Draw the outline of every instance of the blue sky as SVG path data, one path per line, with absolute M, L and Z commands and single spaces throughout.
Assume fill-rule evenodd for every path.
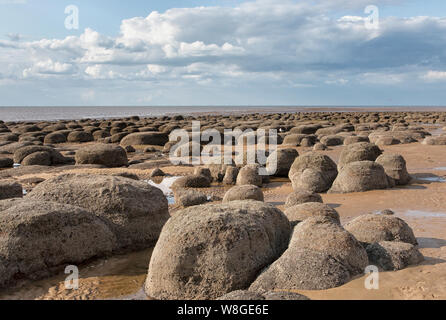
M 421 1 L 417 0 L 332 0 L 304 1 L 282 0 L 171 0 L 167 1 L 69 0 L 0 0 L 0 106 L 39 105 L 45 106 L 74 105 L 436 105 L 446 105 L 446 0 Z M 67 30 L 64 25 L 66 17 L 64 10 L 69 4 L 79 7 L 79 30 Z M 367 28 L 367 15 L 363 11 L 367 5 L 375 5 L 379 10 L 379 28 Z

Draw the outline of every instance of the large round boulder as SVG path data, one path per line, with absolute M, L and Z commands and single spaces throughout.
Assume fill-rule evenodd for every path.
M 67 137 L 64 133 L 60 132 L 52 132 L 45 136 L 44 141 L 45 144 L 54 144 L 63 143 L 67 142 Z
M 144 182 L 123 177 L 86 174 L 64 174 L 46 180 L 35 187 L 26 197 L 28 199 L 44 201 L 51 201 L 78 206 L 86 209 L 99 217 L 108 224 L 111 229 L 116 235 L 120 248 L 130 250 L 148 247 L 156 242 L 162 227 L 169 217 L 167 200 L 161 190 Z
M 167 134 L 159 132 L 139 132 L 137 133 L 133 133 L 125 136 L 120 142 L 121 146 L 136 145 L 154 145 L 163 146 L 170 140 Z
M 104 144 L 99 143 L 87 146 L 82 148 L 77 151 L 75 156 L 76 164 L 96 164 L 103 165 L 107 167 L 120 167 L 128 165 L 128 161 L 126 151 L 122 147 L 114 145 Z
M 47 151 L 39 151 L 28 155 L 22 160 L 21 165 L 26 166 L 39 165 L 46 166 L 50 166 L 52 163 L 51 153 Z
M 303 190 L 320 193 L 326 191 L 330 188 L 338 173 L 336 165 L 332 159 L 325 155 L 320 154 L 316 152 L 308 152 L 296 158 L 289 171 L 289 177 L 292 183 L 294 190 Z
M 271 205 L 251 200 L 245 201 L 235 201 L 225 204 L 210 204 L 185 209 L 172 216 L 164 227 L 152 255 L 145 287 L 145 291 L 148 296 L 158 299 L 215 299 L 232 291 L 247 288 L 261 270 L 279 257 L 287 247 L 291 231 L 289 222 L 282 212 Z
M 380 242 L 371 244 L 366 248 L 370 263 L 377 266 L 386 271 L 394 271 L 403 269 L 411 265 L 415 265 L 420 263 L 424 260 L 423 256 L 417 248 L 417 247 L 409 243 L 394 241 L 382 241 Z
M 344 166 L 349 163 L 359 161 L 375 161 L 382 153 L 378 146 L 374 144 L 366 142 L 360 142 L 358 143 L 350 144 L 344 147 L 343 151 L 341 153 L 339 160 L 338 166 L 338 170 L 341 171 Z
M 107 225 L 94 215 L 79 207 L 51 202 L 27 200 L 23 200 L 9 203 L 0 213 L 0 271 L 0 287 L 14 284 L 16 280 L 25 278 L 36 279 L 47 277 L 65 265 L 82 263 L 93 257 L 98 257 L 110 254 L 116 245 L 116 238 Z
M 189 176 L 184 176 L 177 179 L 172 185 L 172 189 L 183 188 L 205 188 L 210 187 L 210 182 L 209 178 L 203 175 L 191 175 Z
M 77 143 L 81 143 L 93 141 L 94 139 L 92 134 L 88 132 L 82 131 L 73 131 L 68 134 L 67 139 L 68 142 Z
M 383 167 L 379 164 L 372 161 L 359 161 L 346 164 L 340 172 L 328 193 L 344 193 L 361 192 L 379 189 L 385 189 L 391 186 Z
M 242 186 L 237 186 L 233 187 L 226 192 L 223 199 L 223 203 L 226 203 L 231 201 L 246 200 L 251 200 L 264 201 L 264 196 L 262 190 L 258 187 L 254 185 L 240 185 Z
M 385 172 L 388 176 L 394 180 L 397 185 L 404 185 L 408 184 L 411 180 L 411 176 L 409 174 L 407 170 L 406 163 L 405 159 L 400 155 L 396 154 L 391 154 L 385 153 L 380 156 L 376 159 L 376 163 L 380 164 L 384 168 Z
M 14 151 L 14 162 L 20 164 L 21 164 L 24 159 L 28 156 L 34 153 L 39 152 L 45 152 L 49 154 L 50 158 L 50 164 L 54 165 L 61 164 L 67 164 L 67 159 L 63 156 L 55 149 L 47 146 L 30 145 L 28 146 L 24 146 Z M 42 157 L 47 158 L 41 154 L 40 156 L 36 156 L 37 158 L 42 159 Z M 47 165 L 48 160 L 44 160 L 45 164 Z M 31 163 L 35 164 L 34 159 Z
M 285 208 L 288 208 L 297 205 L 309 202 L 317 202 L 321 203 L 323 202 L 322 198 L 319 194 L 307 191 L 301 190 L 291 192 L 288 196 L 285 203 Z
M 259 166 L 257 165 L 246 165 L 242 168 L 241 168 L 238 174 L 236 182 L 237 185 L 253 185 L 257 186 L 261 188 L 263 180 L 262 177 L 259 173 Z
M 399 218 L 394 216 L 373 214 L 369 214 L 365 215 L 362 215 L 356 218 L 345 225 L 344 228 L 355 236 L 360 241 L 367 244 L 384 241 L 397 241 L 406 242 L 414 245 L 418 244 L 413 232 L 406 222 Z

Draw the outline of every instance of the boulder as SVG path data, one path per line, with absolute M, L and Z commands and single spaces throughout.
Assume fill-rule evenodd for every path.
M 23 196 L 23 189 L 22 185 L 14 181 L 10 180 L 0 180 L 0 200 L 8 199 L 13 198 L 22 198 Z
M 424 260 L 423 256 L 415 246 L 409 243 L 394 241 L 382 241 L 380 242 L 371 244 L 367 246 L 366 250 L 371 264 L 377 266 L 386 271 L 394 271 L 403 269 L 411 265 L 415 265 L 420 263 Z
M 183 188 L 206 188 L 210 187 L 210 181 L 207 176 L 199 175 L 191 175 L 189 176 L 184 176 L 177 179 L 172 185 L 172 189 Z
M 52 132 L 45 136 L 44 141 L 45 144 L 54 144 L 63 143 L 67 142 L 67 137 L 64 133 L 60 132 Z
M 77 143 L 82 143 L 87 142 L 94 141 L 93 135 L 90 133 L 83 131 L 73 131 L 68 134 L 67 139 L 68 142 Z
M 268 156 L 266 165 L 268 169 L 274 168 L 274 171 L 270 172 L 270 176 L 271 175 L 282 177 L 287 177 L 291 166 L 295 160 L 299 155 L 295 149 L 278 149 L 272 153 Z
M 326 135 L 328 136 L 323 136 L 320 140 L 321 143 L 327 146 L 335 146 L 342 145 L 344 142 L 344 137 L 339 135 Z
M 338 223 L 340 223 L 340 217 L 337 211 L 329 206 L 325 204 L 317 202 L 309 202 L 300 204 L 287 208 L 284 212 L 287 217 L 292 225 L 292 227 L 303 221 L 309 218 L 316 217 L 328 217 L 332 219 Z
M 391 154 L 385 153 L 380 156 L 376 159 L 376 163 L 380 164 L 384 168 L 385 172 L 388 176 L 394 180 L 397 185 L 407 185 L 411 181 L 411 177 L 407 171 L 406 162 L 404 158 L 400 155 L 396 154 Z
M 330 217 L 314 216 L 305 220 L 294 228 L 293 236 L 290 242 L 290 247 L 298 247 L 304 249 L 321 252 L 338 260 L 349 270 L 350 275 L 358 275 L 363 273 L 368 264 L 368 259 L 367 252 L 358 240 L 350 233 L 343 228 L 339 223 L 339 219 L 334 220 Z
M 114 145 L 105 144 L 97 143 L 82 148 L 77 151 L 75 156 L 76 164 L 96 164 L 103 165 L 107 167 L 120 167 L 128 165 L 128 161 L 126 151 L 122 147 Z
M 223 203 L 226 203 L 232 201 L 247 200 L 252 199 L 250 200 L 264 201 L 264 198 L 262 190 L 258 187 L 254 185 L 240 185 L 242 186 L 237 186 L 233 187 L 226 192 L 223 199 Z
M 330 188 L 338 173 L 335 163 L 328 156 L 320 154 L 316 152 L 308 152 L 296 158 L 289 171 L 289 177 L 292 183 L 294 190 L 303 190 L 320 193 L 326 191 Z
M 225 204 L 210 204 L 185 209 L 172 216 L 164 227 L 152 255 L 145 287 L 145 291 L 148 296 L 157 299 L 215 299 L 227 293 L 248 287 L 262 269 L 270 264 L 282 254 L 288 245 L 291 229 L 288 221 L 281 211 L 270 205 L 256 201 L 249 200 L 245 201 L 235 201 Z
M 323 203 L 322 198 L 319 194 L 307 191 L 302 190 L 298 190 L 293 192 L 288 195 L 287 200 L 286 198 L 285 208 L 288 208 L 297 205 L 309 202 L 316 202 Z
M 379 189 L 385 189 L 390 187 L 389 180 L 382 166 L 372 161 L 358 161 L 349 163 L 342 168 L 328 193 L 344 193 L 361 192 Z
M 174 193 L 175 199 L 175 203 L 183 207 L 189 207 L 203 204 L 207 202 L 207 196 L 204 194 L 200 192 L 193 190 L 181 189 L 177 189 Z
M 166 174 L 159 168 L 154 169 L 150 174 L 150 177 L 164 177 Z
M 167 200 L 161 190 L 144 182 L 122 177 L 88 174 L 63 174 L 52 178 L 48 179 L 35 187 L 26 197 L 27 199 L 45 201 L 50 201 L 82 207 L 101 218 L 115 234 L 121 249 L 135 250 L 153 245 L 157 240 L 162 227 L 169 217 Z
M 38 279 L 49 276 L 67 265 L 73 264 L 78 265 L 94 257 L 99 257 L 110 254 L 116 245 L 116 238 L 104 222 L 94 215 L 79 207 L 51 202 L 23 200 L 6 206 L 7 208 L 0 212 L 0 268 L 0 287 L 12 285 L 19 279 Z
M 345 137 L 343 144 L 346 145 L 354 144 L 360 142 L 370 142 L 368 137 L 364 136 L 347 136 L 349 137 Z
M 236 167 L 228 166 L 226 169 L 226 171 L 222 182 L 226 185 L 235 185 L 236 183 L 237 177 L 239 173 L 239 169 Z
M 374 144 L 366 142 L 360 142 L 358 143 L 350 144 L 344 147 L 343 151 L 341 152 L 338 164 L 338 170 L 341 171 L 343 167 L 349 163 L 359 161 L 375 161 L 382 153 L 378 146 Z
M 65 164 L 68 162 L 68 159 L 63 156 L 57 151 L 53 147 L 43 146 L 31 145 L 29 146 L 25 146 L 18 149 L 14 152 L 14 162 L 17 163 L 22 164 L 22 161 L 28 156 L 34 153 L 39 152 L 47 152 L 50 156 L 50 165 Z M 46 159 L 46 155 L 35 156 L 37 157 L 35 159 Z M 47 161 L 45 160 L 45 164 Z
M 241 185 L 254 185 L 259 187 L 263 186 L 262 185 L 263 180 L 261 175 L 259 175 L 259 166 L 257 165 L 246 165 L 242 168 L 241 168 L 237 177 L 236 184 L 240 186 Z
M 12 168 L 14 163 L 13 159 L 9 158 L 0 158 L 0 168 Z
M 22 159 L 21 165 L 26 166 L 38 165 L 47 166 L 51 166 L 52 162 L 51 153 L 47 151 L 41 151 L 39 152 L 35 152 L 26 156 L 23 160 Z
M 355 236 L 360 241 L 366 244 L 370 244 L 383 241 L 399 241 L 417 245 L 418 243 L 411 228 L 407 224 L 406 222 L 401 219 L 394 216 L 371 214 L 366 214 L 358 217 L 346 224 L 344 228 Z
M 137 133 L 132 133 L 124 137 L 120 142 L 121 146 L 135 145 L 152 145 L 163 146 L 170 140 L 167 134 L 159 132 L 139 132 Z

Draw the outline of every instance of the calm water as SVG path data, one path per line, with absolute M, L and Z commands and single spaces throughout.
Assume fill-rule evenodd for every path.
M 405 107 L 348 107 L 342 106 L 320 107 L 313 107 L 295 106 L 297 107 L 281 106 L 260 107 L 252 106 L 195 106 L 165 106 L 163 107 L 0 107 L 0 120 L 7 121 L 28 121 L 51 120 L 68 120 L 88 118 L 96 118 L 100 119 L 107 118 L 115 118 L 135 116 L 147 117 L 178 114 L 189 115 L 199 113 L 224 114 L 237 113 L 252 113 L 257 112 L 261 113 L 282 112 L 326 111 L 346 112 L 353 111 L 378 111 L 421 110 L 425 111 L 430 110 L 439 110 L 439 108 Z

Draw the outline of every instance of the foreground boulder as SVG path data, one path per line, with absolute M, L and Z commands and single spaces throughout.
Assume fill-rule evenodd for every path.
M 258 187 L 254 185 L 243 185 L 241 186 L 237 186 L 233 187 L 226 192 L 223 199 L 223 203 L 226 203 L 231 201 L 246 200 L 251 200 L 264 201 L 264 196 L 262 190 Z
M 406 222 L 399 218 L 387 215 L 367 214 L 358 217 L 348 223 L 344 226 L 346 230 L 353 234 L 358 240 L 366 244 L 370 244 L 383 241 L 399 241 L 417 245 L 418 243 L 411 228 L 407 224 Z
M 26 197 L 28 199 L 44 201 L 50 201 L 82 207 L 102 218 L 116 235 L 120 248 L 131 250 L 148 247 L 156 242 L 162 227 L 169 217 L 167 200 L 161 190 L 144 182 L 122 177 L 84 174 L 62 174 L 62 175 L 46 180 L 34 188 Z
M 343 167 L 328 193 L 344 193 L 361 192 L 378 189 L 385 189 L 391 186 L 383 167 L 375 162 L 369 161 L 358 161 L 349 163 Z
M 320 154 L 316 152 L 308 152 L 296 158 L 289 171 L 289 177 L 292 183 L 293 188 L 295 191 L 300 190 L 304 190 L 312 192 L 321 193 L 326 191 L 330 188 L 338 173 L 336 165 L 328 156 Z
M 395 181 L 396 185 L 407 185 L 411 181 L 411 177 L 407 171 L 406 162 L 404 158 L 400 155 L 396 154 L 389 154 L 387 153 L 380 156 L 376 159 L 376 163 L 380 164 L 384 168 L 385 172 L 389 177 Z
M 46 277 L 68 264 L 80 264 L 91 258 L 103 256 L 112 252 L 116 245 L 116 238 L 107 225 L 94 215 L 78 207 L 51 202 L 26 200 L 7 203 L 5 209 L 0 212 L 0 266 L 0 287 L 11 285 L 17 280 L 25 278 L 36 279 Z
M 284 211 L 285 214 L 290 221 L 293 226 L 309 218 L 316 217 L 326 217 L 330 218 L 340 224 L 340 217 L 337 211 L 329 206 L 325 204 L 317 202 L 309 202 L 306 203 L 295 205 L 288 208 Z
M 23 197 L 23 189 L 22 185 L 14 181 L 10 180 L 0 180 L 0 200 L 8 199 L 13 198 L 19 198 Z
M 369 257 L 370 263 L 377 266 L 386 271 L 394 271 L 403 269 L 411 265 L 415 265 L 421 263 L 424 259 L 423 255 L 419 251 L 414 245 L 408 243 L 395 241 L 380 241 L 382 242 L 370 244 L 367 248 L 367 252 Z
M 236 201 L 225 204 L 211 204 L 185 209 L 175 214 L 165 225 L 151 257 L 145 291 L 148 296 L 158 299 L 215 299 L 232 291 L 247 288 L 260 271 L 280 256 L 287 247 L 291 231 L 289 222 L 281 211 L 270 205 L 255 201 L 247 201 Z
M 107 167 L 120 167 L 128 165 L 128 161 L 126 151 L 122 147 L 113 145 L 105 144 L 94 144 L 82 148 L 77 151 L 75 156 L 76 164 L 96 164 L 103 165 Z

